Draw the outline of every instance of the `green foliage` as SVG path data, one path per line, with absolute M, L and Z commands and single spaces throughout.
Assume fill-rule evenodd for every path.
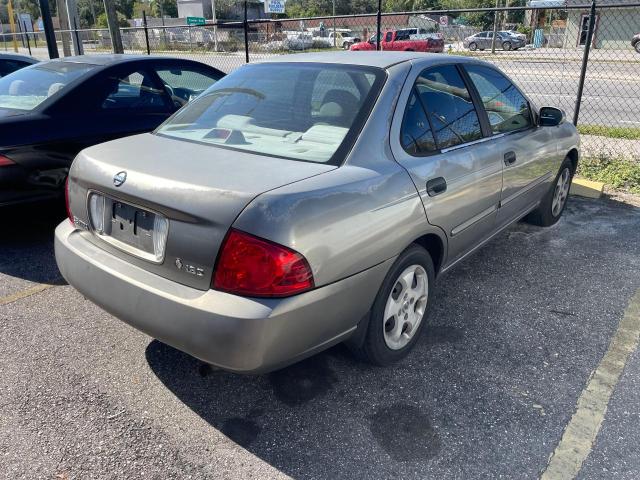
M 177 4 L 176 0 L 151 0 L 150 4 L 152 15 L 159 18 L 163 15 L 166 17 L 178 17 Z
M 97 21 L 96 23 L 98 27 L 103 28 L 108 28 L 108 25 L 106 13 L 104 12 L 97 16 Z M 117 12 L 118 19 L 118 23 L 120 27 L 129 27 L 130 25 L 125 16 L 121 12 Z
M 517 27 L 517 31 L 527 36 L 527 38 L 530 38 L 531 30 L 532 29 L 528 26 L 520 25 Z
M 590 157 L 581 159 L 579 163 L 577 173 L 587 179 L 602 182 L 616 189 L 624 190 L 633 193 L 640 194 L 640 164 L 629 160 L 606 156 Z
M 114 0 L 117 12 L 122 13 L 127 20 L 133 17 L 133 12 L 135 0 Z
M 14 12 L 16 7 L 18 8 L 21 13 L 29 13 L 34 21 L 40 17 L 40 12 L 38 0 L 13 0 Z
M 578 125 L 578 130 L 580 134 L 589 135 L 605 136 L 606 137 L 632 140 L 636 140 L 640 139 L 640 128 L 615 126 L 591 125 Z

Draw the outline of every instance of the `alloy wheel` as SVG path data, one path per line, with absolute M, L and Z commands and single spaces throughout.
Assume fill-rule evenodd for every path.
M 556 184 L 552 202 L 552 215 L 555 217 L 559 216 L 562 211 L 567 199 L 569 193 L 571 176 L 569 168 L 565 168 L 560 175 Z
M 428 296 L 428 275 L 421 265 L 415 264 L 406 268 L 397 278 L 387 300 L 384 313 L 383 333 L 386 346 L 393 350 L 403 349 L 411 341 L 423 318 L 427 304 Z

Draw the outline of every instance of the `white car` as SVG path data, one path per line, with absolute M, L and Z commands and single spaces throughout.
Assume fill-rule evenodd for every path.
M 336 46 L 347 50 L 354 44 L 360 42 L 360 38 L 354 35 L 352 31 L 346 30 L 337 30 L 334 35 L 333 29 L 330 29 L 327 36 L 318 36 L 314 37 L 314 41 L 318 43 L 324 44 L 328 47 L 332 47 Z

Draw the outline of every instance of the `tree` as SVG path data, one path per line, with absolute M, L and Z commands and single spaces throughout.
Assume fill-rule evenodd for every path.
M 151 0 L 150 5 L 153 16 L 157 17 L 161 17 L 162 14 L 166 17 L 178 17 L 177 4 L 175 0 Z
M 107 16 L 104 12 L 97 16 L 97 26 L 100 28 L 108 28 Z M 123 14 L 117 11 L 118 23 L 119 27 L 130 27 L 129 23 Z

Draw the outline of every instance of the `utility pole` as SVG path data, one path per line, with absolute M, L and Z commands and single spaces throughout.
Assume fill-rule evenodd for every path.
M 499 8 L 499 4 L 500 0 L 496 0 L 494 16 L 493 34 L 492 43 L 492 48 L 491 50 L 492 54 L 495 54 L 495 47 L 497 31 L 498 23 L 498 14 L 499 14 L 497 10 Z
M 105 11 L 109 28 L 112 44 L 112 48 L 114 53 L 124 53 L 123 45 L 118 22 L 117 12 L 116 12 L 114 0 L 104 0 Z
M 215 0 L 211 0 L 212 16 L 213 29 L 214 39 L 214 51 L 218 51 L 217 27 L 216 7 Z
M 71 52 L 68 35 L 70 28 L 68 21 L 68 16 L 66 4 L 65 0 L 56 0 L 57 6 L 58 17 L 60 25 L 61 35 L 63 50 L 64 57 L 71 56 Z
M 335 49 L 337 44 L 336 35 L 336 21 L 335 14 L 336 16 L 335 7 L 335 0 L 332 0 L 332 6 L 333 26 L 333 45 Z
M 74 48 L 75 55 L 83 55 L 83 46 L 77 31 L 79 23 L 79 19 L 77 9 L 77 5 L 76 0 L 66 0 L 67 6 L 68 23 L 74 31 L 72 36 L 72 40 Z
M 16 34 L 16 28 L 14 18 L 14 14 L 11 0 L 9 0 L 7 6 L 10 25 L 10 29 L 12 33 L 14 50 L 17 54 L 18 50 L 18 46 L 16 37 L 15 32 Z
M 51 15 L 51 13 L 48 0 L 39 0 L 39 4 L 41 12 L 45 36 L 48 50 L 49 58 L 52 59 L 59 57 Z

